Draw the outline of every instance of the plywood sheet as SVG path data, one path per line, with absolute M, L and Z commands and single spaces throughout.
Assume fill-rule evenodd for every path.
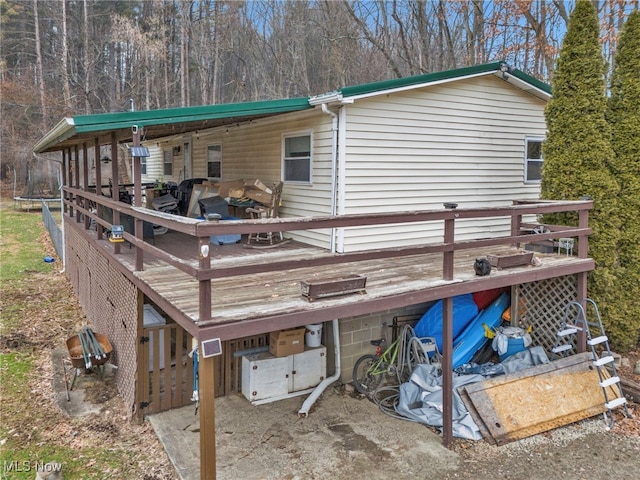
M 530 436 L 603 413 L 605 399 L 591 355 L 587 352 L 535 367 L 516 373 L 461 387 L 461 395 L 471 414 L 488 441 L 499 445 Z

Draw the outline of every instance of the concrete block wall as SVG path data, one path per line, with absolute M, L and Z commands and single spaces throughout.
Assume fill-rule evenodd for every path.
M 365 354 L 375 353 L 375 347 L 371 345 L 370 341 L 386 336 L 388 342 L 391 342 L 393 333 L 391 327 L 394 317 L 399 316 L 411 315 L 420 316 L 426 312 L 432 303 L 424 303 L 391 310 L 342 319 L 339 320 L 341 359 L 341 371 L 340 382 L 345 383 L 351 383 L 353 367 L 358 358 Z M 326 323 L 322 333 L 327 346 L 333 348 L 333 335 L 330 327 L 332 323 Z M 328 355 L 328 372 L 334 371 L 332 355 Z

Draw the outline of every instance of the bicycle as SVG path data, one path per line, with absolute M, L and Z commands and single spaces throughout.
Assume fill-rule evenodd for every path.
M 353 369 L 353 383 L 358 392 L 367 395 L 373 395 L 380 387 L 387 376 L 396 377 L 400 384 L 407 380 L 416 364 L 429 362 L 430 344 L 423 343 L 422 339 L 418 339 L 410 326 L 405 326 L 401 335 L 383 351 L 383 347 L 386 342 L 386 338 L 371 341 L 372 345 L 376 346 L 377 354 L 366 354 L 360 357 L 356 362 Z M 437 352 L 434 341 L 433 346 Z
M 369 395 L 376 391 L 381 385 L 385 375 L 394 375 L 396 371 L 394 363 L 397 357 L 399 343 L 399 339 L 391 344 L 388 348 L 378 354 L 366 354 L 362 356 L 356 361 L 353 371 L 353 379 L 354 385 L 357 391 L 363 394 Z M 371 344 L 375 346 L 381 351 L 386 339 L 382 338 L 380 339 L 371 341 Z

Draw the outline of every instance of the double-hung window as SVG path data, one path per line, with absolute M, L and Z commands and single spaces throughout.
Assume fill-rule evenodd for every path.
M 525 183 L 540 183 L 542 174 L 542 168 L 543 160 L 542 149 L 543 137 L 527 137 L 525 140 L 525 159 L 524 163 Z
M 172 149 L 165 149 L 163 152 L 163 175 L 168 176 L 173 176 L 173 153 Z
M 222 157 L 221 146 L 220 144 L 216 144 L 212 145 L 207 145 L 207 177 L 212 180 L 221 180 Z
M 312 170 L 311 159 L 311 147 L 312 141 L 310 132 L 301 132 L 283 136 L 283 181 L 291 183 L 310 184 L 312 180 L 311 174 Z

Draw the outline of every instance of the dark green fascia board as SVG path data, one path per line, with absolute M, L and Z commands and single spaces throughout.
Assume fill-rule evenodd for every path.
M 389 80 L 382 81 L 359 85 L 344 87 L 338 90 L 344 98 L 362 95 L 416 85 L 430 83 L 443 80 L 448 80 L 485 73 L 494 73 L 499 71 L 506 62 L 501 61 L 491 63 L 478 65 L 451 70 Z M 551 87 L 548 85 L 516 69 L 511 69 L 508 73 L 518 78 L 547 93 L 551 94 Z
M 106 113 L 104 114 L 73 116 L 73 121 L 76 133 L 88 133 L 97 131 L 112 130 L 131 127 L 132 125 L 147 126 L 200 121 L 211 119 L 227 118 L 293 112 L 313 108 L 306 97 L 301 98 L 215 105 L 176 108 L 142 111 Z

